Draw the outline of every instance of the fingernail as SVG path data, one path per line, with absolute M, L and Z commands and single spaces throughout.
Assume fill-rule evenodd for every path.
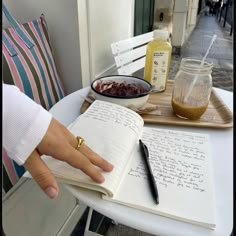
M 111 163 L 110 165 L 110 169 L 113 170 L 114 167 Z
M 106 180 L 105 179 L 102 175 L 100 176 L 99 177 L 99 182 L 102 183 Z
M 48 187 L 45 191 L 45 192 L 49 198 L 50 197 L 52 199 L 56 197 L 57 197 L 58 193 L 58 192 L 55 188 L 51 187 Z

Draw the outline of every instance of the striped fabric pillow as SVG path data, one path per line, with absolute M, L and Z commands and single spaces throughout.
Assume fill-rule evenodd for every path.
M 31 21 L 22 25 L 18 25 L 19 28 L 13 27 L 3 30 L 2 35 L 3 68 L 3 82 L 9 84 L 14 84 L 23 92 L 35 101 L 43 106 L 44 108 L 49 109 L 59 100 L 64 97 L 65 93 L 55 65 L 50 44 L 45 20 L 42 15 L 39 19 Z M 23 36 L 16 31 L 20 29 L 23 34 Z M 29 44 L 27 41 L 26 35 L 29 39 Z
M 14 84 L 23 92 L 39 104 L 41 104 L 45 109 L 49 109 L 58 101 L 65 96 L 64 88 L 58 74 L 54 60 L 50 43 L 45 19 L 44 19 L 43 15 L 38 19 L 36 19 L 22 25 L 17 23 L 17 22 L 10 14 L 3 3 L 2 10 L 12 27 L 2 30 L 2 50 L 3 82 L 7 84 Z M 6 152 L 2 148 L 3 174 L 3 186 L 6 192 L 15 184 L 25 171 L 24 167 L 18 165 L 8 157 Z
M 2 170 L 2 174 L 3 180 L 2 185 L 3 183 L 3 188 L 7 193 L 12 187 L 12 186 L 16 184 L 20 177 L 24 174 L 25 170 L 23 166 L 19 166 L 15 161 L 9 158 L 4 148 L 2 148 L 2 164 L 3 162 Z

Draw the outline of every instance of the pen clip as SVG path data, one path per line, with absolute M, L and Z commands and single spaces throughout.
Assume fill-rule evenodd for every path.
M 140 139 L 139 141 L 142 146 L 142 148 L 146 158 L 148 159 L 149 157 L 149 152 L 147 147 Z
M 149 157 L 149 152 L 147 147 L 144 143 L 143 145 L 145 150 L 145 154 L 148 159 Z

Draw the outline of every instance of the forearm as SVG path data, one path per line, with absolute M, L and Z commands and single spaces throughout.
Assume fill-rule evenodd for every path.
M 20 165 L 24 164 L 25 161 L 41 141 L 45 134 L 48 128 L 52 118 L 51 114 L 20 91 L 16 86 L 3 84 L 3 146 L 7 152 L 10 158 L 14 160 Z

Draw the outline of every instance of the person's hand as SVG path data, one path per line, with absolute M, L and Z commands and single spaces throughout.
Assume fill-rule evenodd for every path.
M 51 156 L 56 159 L 66 162 L 72 166 L 81 170 L 95 181 L 101 184 L 104 180 L 104 178 L 97 168 L 95 166 L 99 167 L 103 170 L 108 172 L 112 170 L 113 166 L 96 153 L 91 150 L 84 142 L 78 150 L 76 148 L 77 144 L 77 140 L 75 136 L 71 134 L 69 130 L 53 118 L 46 133 L 42 140 L 37 147 L 27 159 L 24 164 L 24 166 L 29 172 L 44 192 L 51 198 L 53 198 L 57 196 L 59 189 L 58 185 L 53 175 L 47 166 L 40 157 L 43 154 Z

